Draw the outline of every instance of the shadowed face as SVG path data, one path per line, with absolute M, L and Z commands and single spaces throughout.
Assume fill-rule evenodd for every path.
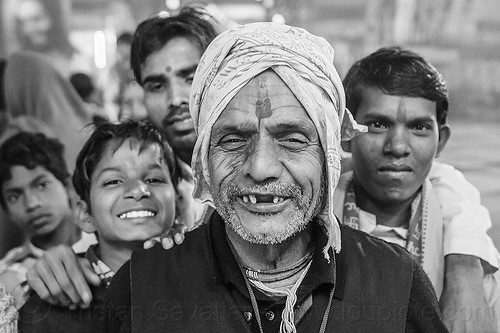
M 12 178 L 5 182 L 2 187 L 2 194 L 5 199 L 7 210 L 13 220 L 27 231 L 30 235 L 41 236 L 48 235 L 54 232 L 72 213 L 69 202 L 68 192 L 64 184 L 48 171 L 44 167 L 38 166 L 33 169 L 28 169 L 23 166 L 15 166 L 11 168 Z
M 322 197 L 322 183 L 324 168 L 324 156 L 316 128 L 301 104 L 277 74 L 271 71 L 266 71 L 253 79 L 242 88 L 227 106 L 213 126 L 210 142 L 209 164 L 211 180 L 211 190 L 217 209 L 229 227 L 245 240 L 253 243 L 266 244 L 280 243 L 303 229 L 320 209 Z

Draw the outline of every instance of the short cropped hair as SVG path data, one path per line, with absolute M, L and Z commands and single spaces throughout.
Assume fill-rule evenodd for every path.
M 91 178 L 98 164 L 102 159 L 107 148 L 111 147 L 115 153 L 126 140 L 131 140 L 131 144 L 137 144 L 140 152 L 152 145 L 158 145 L 162 151 L 163 158 L 168 168 L 172 182 L 175 188 L 180 180 L 180 173 L 179 166 L 172 149 L 161 132 L 157 128 L 155 125 L 147 121 L 143 122 L 128 120 L 121 123 L 115 123 L 105 122 L 97 124 L 93 133 L 84 145 L 77 158 L 75 171 L 73 175 L 73 185 L 80 198 L 85 201 L 91 211 L 90 193 L 91 187 Z
M 445 82 L 441 74 L 426 59 L 414 52 L 394 46 L 382 48 L 356 62 L 349 70 L 343 82 L 346 95 L 346 106 L 355 115 L 361 102 L 363 88 L 370 87 L 379 89 L 385 94 L 398 96 L 417 97 L 424 98 L 436 102 L 436 116 L 439 124 L 445 124 L 449 105 L 449 93 Z
M 212 40 L 216 37 L 217 34 L 212 24 L 208 21 L 209 13 L 200 8 L 196 7 L 184 7 L 177 15 L 171 16 L 157 16 L 146 20 L 139 24 L 134 34 L 131 49 L 131 67 L 138 83 L 142 85 L 141 67 L 145 62 L 148 56 L 164 47 L 172 39 L 179 37 L 183 37 L 194 43 L 199 49 L 202 54 Z
M 38 167 L 43 167 L 62 183 L 66 186 L 70 185 L 70 175 L 64 157 L 64 146 L 60 141 L 54 138 L 49 138 L 41 133 L 20 132 L 6 140 L 0 148 L 0 188 L 3 187 L 4 183 L 12 179 L 11 167 L 21 166 L 27 169 L 32 170 Z M 5 210 L 6 203 L 2 193 L 0 195 L 0 203 Z

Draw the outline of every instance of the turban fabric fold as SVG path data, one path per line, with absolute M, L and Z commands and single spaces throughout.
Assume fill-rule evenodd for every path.
M 317 129 L 325 156 L 325 168 L 327 183 L 325 194 L 327 199 L 325 209 L 317 216 L 328 232 L 328 242 L 323 251 L 325 258 L 329 259 L 328 251 L 330 247 L 338 252 L 341 248 L 340 231 L 338 223 L 333 211 L 333 192 L 338 182 L 340 174 L 340 138 L 348 140 L 365 128 L 356 124 L 349 112 L 345 107 L 345 96 L 341 80 L 334 66 L 334 50 L 325 39 L 311 34 L 303 29 L 275 23 L 253 23 L 243 26 L 235 27 L 220 34 L 209 46 L 200 60 L 193 82 L 190 100 L 190 110 L 198 137 L 193 153 L 192 166 L 196 183 L 194 196 L 204 202 L 215 205 L 209 191 L 211 182 L 208 165 L 209 143 L 213 125 L 231 100 L 244 85 L 263 71 L 270 69 L 275 71 L 301 103 Z

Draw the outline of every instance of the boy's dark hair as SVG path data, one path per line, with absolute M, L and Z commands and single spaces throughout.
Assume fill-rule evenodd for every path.
M 127 140 L 132 140 L 131 144 L 137 144 L 140 152 L 152 145 L 156 144 L 163 150 L 163 157 L 167 165 L 174 187 L 176 187 L 180 179 L 180 173 L 178 163 L 172 149 L 160 131 L 150 122 L 141 122 L 129 120 L 121 123 L 114 123 L 106 122 L 97 124 L 93 133 L 84 145 L 77 158 L 75 171 L 73 175 L 73 185 L 80 198 L 85 201 L 90 211 L 91 210 L 90 197 L 91 183 L 91 179 L 96 167 L 101 160 L 111 141 L 112 143 L 113 154 Z
M 441 74 L 427 61 L 417 53 L 394 46 L 380 49 L 356 62 L 349 70 L 343 82 L 346 95 L 346 106 L 355 115 L 361 102 L 362 89 L 368 87 L 378 88 L 384 93 L 389 95 L 413 97 L 421 97 L 436 102 L 436 116 L 439 124 L 445 124 L 449 105 L 449 96 L 446 84 Z
M 177 15 L 170 16 L 166 17 L 162 16 L 157 16 L 146 20 L 139 24 L 134 34 L 131 49 L 131 67 L 138 83 L 142 86 L 141 67 L 145 62 L 148 56 L 164 47 L 169 41 L 175 38 L 180 37 L 186 38 L 195 44 L 199 49 L 203 53 L 212 40 L 216 37 L 217 33 L 212 25 L 207 19 L 209 13 L 200 8 L 196 7 L 183 7 Z
M 60 141 L 54 138 L 47 138 L 44 134 L 40 133 L 21 132 L 6 140 L 0 148 L 0 189 L 4 183 L 12 178 L 11 168 L 17 166 L 22 166 L 30 170 L 39 166 L 44 168 L 52 174 L 57 179 L 66 186 L 70 185 L 70 175 L 64 157 L 64 146 Z M 2 192 L 0 195 L 0 203 L 4 209 L 7 207 Z

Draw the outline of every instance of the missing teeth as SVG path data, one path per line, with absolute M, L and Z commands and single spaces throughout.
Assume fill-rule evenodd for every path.
M 257 197 L 259 196 L 253 195 L 243 195 L 241 197 L 244 203 L 248 203 L 249 202 L 253 204 L 255 204 L 258 202 L 271 203 L 270 201 L 264 200 L 257 200 Z M 272 196 L 272 203 L 275 204 L 276 204 L 284 202 L 285 198 L 277 196 Z

